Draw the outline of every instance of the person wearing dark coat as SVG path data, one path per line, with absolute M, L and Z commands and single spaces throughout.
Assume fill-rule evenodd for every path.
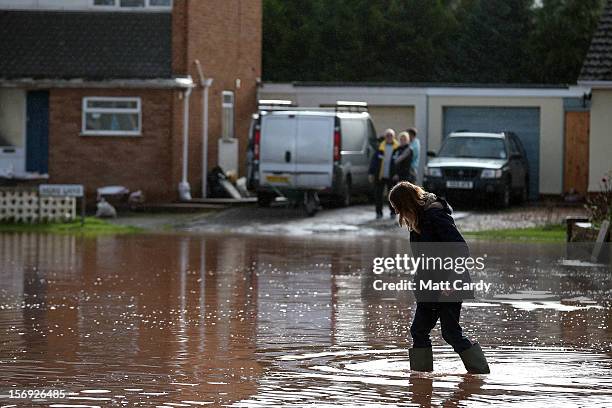
M 409 143 L 409 135 L 406 131 L 399 134 L 399 146 L 394 150 L 393 157 L 393 165 L 394 167 L 393 172 L 394 174 L 393 179 L 394 183 L 401 181 L 406 181 L 415 182 L 416 178 L 412 170 L 412 164 L 413 153 Z
M 379 145 L 377 150 L 373 155 L 369 166 L 368 179 L 374 186 L 375 209 L 377 218 L 382 218 L 383 214 L 383 207 L 385 191 L 390 191 L 394 184 L 393 179 L 393 173 L 394 169 L 393 162 L 393 154 L 399 146 L 395 137 L 395 132 L 391 129 L 385 130 L 385 139 Z M 390 218 L 395 216 L 394 211 L 389 202 L 389 206 Z
M 434 282 L 459 281 L 461 288 L 466 283 L 471 283 L 467 268 L 448 270 L 439 265 L 428 268 L 420 267 L 415 274 L 415 294 L 417 305 L 410 331 L 413 341 L 413 347 L 409 350 L 411 371 L 433 371 L 433 357 L 430 333 L 440 319 L 442 337 L 460 356 L 468 372 L 481 374 L 490 372 L 486 359 L 478 343 L 470 341 L 464 334 L 459 322 L 463 299 L 474 298 L 473 291 L 448 289 L 440 290 L 421 288 L 420 283 L 430 281 Z M 405 180 L 396 184 L 389 194 L 389 201 L 399 215 L 399 224 L 409 229 L 411 246 L 413 257 L 436 257 L 456 259 L 469 257 L 469 247 L 455 225 L 452 216 L 452 209 L 446 201 Z

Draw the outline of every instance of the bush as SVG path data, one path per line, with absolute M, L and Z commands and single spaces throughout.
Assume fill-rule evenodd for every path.
M 607 220 L 612 223 L 612 171 L 609 171 L 602 179 L 600 183 L 601 191 L 588 196 L 585 205 L 586 210 L 592 222 L 595 226 L 599 227 L 603 221 Z

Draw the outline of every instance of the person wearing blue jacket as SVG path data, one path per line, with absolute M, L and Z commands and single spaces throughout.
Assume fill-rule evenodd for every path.
M 464 287 L 465 283 L 471 282 L 467 269 L 446 270 L 440 266 L 431 268 L 419 268 L 415 275 L 417 305 L 410 331 L 413 341 L 413 346 L 409 351 L 411 371 L 433 371 L 433 357 L 430 333 L 440 319 L 442 337 L 459 355 L 469 373 L 485 374 L 490 372 L 485 356 L 479 344 L 471 341 L 465 336 L 459 322 L 463 299 L 474 298 L 473 291 L 448 289 L 422 289 L 420 282 L 460 281 L 459 287 Z M 399 216 L 399 225 L 409 229 L 411 246 L 413 256 L 434 257 L 457 259 L 469 257 L 469 247 L 455 225 L 452 216 L 452 209 L 446 201 L 405 180 L 394 186 L 389 195 L 389 201 Z
M 411 178 L 410 182 L 414 183 L 416 182 L 419 168 L 420 152 L 420 142 L 417 136 L 418 132 L 416 128 L 410 128 L 405 131 L 409 134 L 409 141 L 410 139 L 409 146 L 412 151 L 411 172 Z

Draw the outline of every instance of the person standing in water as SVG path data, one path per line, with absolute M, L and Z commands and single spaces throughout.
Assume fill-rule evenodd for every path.
M 413 371 L 433 371 L 433 357 L 430 333 L 440 319 L 442 337 L 460 356 L 467 371 L 476 374 L 485 374 L 490 372 L 485 356 L 479 344 L 471 341 L 465 336 L 459 322 L 463 299 L 473 298 L 473 292 L 450 290 L 420 290 L 420 282 L 433 281 L 440 282 L 453 279 L 471 283 L 467 269 L 459 275 L 458 270 L 428 269 L 420 268 L 415 275 L 417 305 L 410 331 L 413 341 L 413 347 L 409 350 L 410 366 Z M 422 255 L 459 258 L 469 256 L 469 249 L 463 237 L 457 229 L 451 216 L 452 209 L 446 201 L 407 181 L 403 181 L 394 186 L 389 195 L 389 202 L 399 216 L 399 224 L 409 230 L 412 253 L 416 256 Z

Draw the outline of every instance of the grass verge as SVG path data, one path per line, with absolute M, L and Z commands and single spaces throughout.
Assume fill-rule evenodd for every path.
M 497 229 L 469 232 L 464 232 L 465 238 L 482 239 L 499 239 L 519 241 L 533 241 L 556 242 L 564 242 L 566 238 L 566 228 L 562 225 L 552 224 L 539 227 L 504 229 Z
M 61 222 L 55 223 L 28 224 L 26 223 L 0 223 L 0 233 L 5 232 L 34 232 L 64 234 L 78 234 L 91 236 L 109 234 L 126 234 L 143 232 L 144 230 L 138 227 L 118 225 L 93 217 L 86 217 L 84 225 L 81 225 L 80 219 L 72 222 L 62 223 Z

